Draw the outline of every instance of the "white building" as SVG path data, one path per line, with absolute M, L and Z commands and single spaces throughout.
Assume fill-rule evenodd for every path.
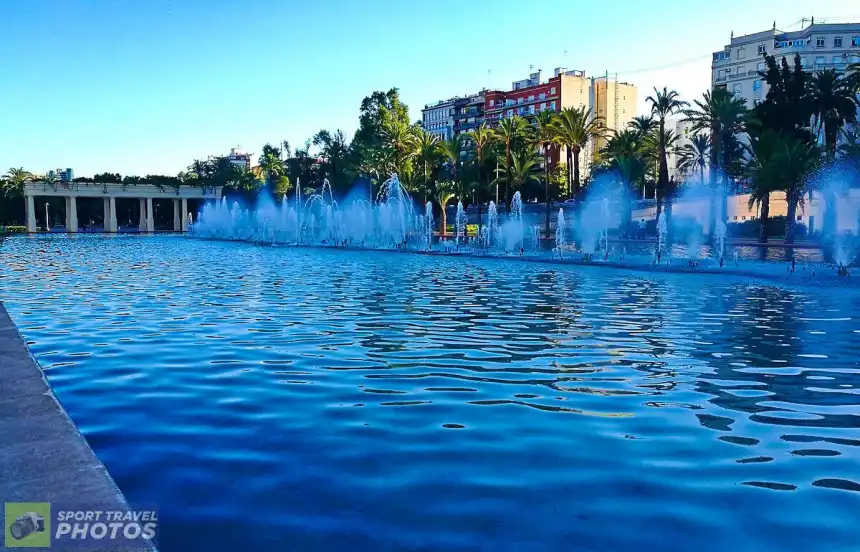
M 447 140 L 454 136 L 455 117 L 455 108 L 454 104 L 455 98 L 451 98 L 432 105 L 427 105 L 422 111 L 422 127 L 429 133 L 435 136 L 441 140 Z
M 844 71 L 849 64 L 860 62 L 860 23 L 821 24 L 813 22 L 802 30 L 786 32 L 773 28 L 762 32 L 731 38 L 730 43 L 724 49 L 713 54 L 712 67 L 712 88 L 724 87 L 746 100 L 749 108 L 764 100 L 767 93 L 767 85 L 758 73 L 765 69 L 763 54 L 775 55 L 778 63 L 783 56 L 792 65 L 795 55 L 799 53 L 803 67 L 811 71 L 828 68 Z

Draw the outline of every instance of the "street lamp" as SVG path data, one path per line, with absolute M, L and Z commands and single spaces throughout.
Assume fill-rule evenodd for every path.
M 45 204 L 45 226 L 46 232 L 50 232 L 49 215 L 49 210 L 48 212 L 49 207 L 49 203 L 47 201 Z

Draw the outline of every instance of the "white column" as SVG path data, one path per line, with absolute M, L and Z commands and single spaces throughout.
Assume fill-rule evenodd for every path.
M 76 197 L 71 196 L 68 197 L 66 202 L 67 216 L 67 232 L 74 233 L 78 233 L 78 221 L 77 212 Z
M 188 231 L 188 206 L 186 198 L 181 198 L 181 231 Z
M 117 226 L 116 203 L 114 197 L 110 197 L 109 200 L 110 217 L 109 222 L 110 222 L 109 231 L 114 233 L 117 232 Z
M 30 195 L 26 195 L 26 200 L 25 204 L 26 208 L 26 222 L 27 232 L 31 233 L 36 231 L 36 217 L 34 200 L 34 196 Z
M 111 213 L 110 211 L 111 207 L 110 203 L 109 198 L 103 198 L 103 232 L 109 232 Z
M 147 223 L 146 230 L 148 232 L 154 232 L 154 219 L 153 202 L 152 198 L 146 198 Z
M 146 231 L 146 201 L 142 197 L 139 201 L 139 231 Z
M 178 232 L 181 230 L 180 209 L 180 201 L 177 199 L 172 199 L 174 215 L 173 228 L 174 232 Z

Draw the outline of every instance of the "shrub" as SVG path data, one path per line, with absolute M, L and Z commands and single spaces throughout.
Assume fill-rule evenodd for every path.
M 26 233 L 26 226 L 21 226 L 13 225 L 11 226 L 0 226 L 0 234 L 11 234 Z
M 760 233 L 761 219 L 753 219 L 748 221 L 727 223 L 726 228 L 728 237 L 739 238 L 758 239 Z M 767 226 L 768 238 L 777 238 L 784 237 L 786 220 L 785 216 L 768 217 Z M 796 238 L 803 238 L 807 236 L 807 228 L 805 224 L 798 222 L 795 227 L 795 234 Z

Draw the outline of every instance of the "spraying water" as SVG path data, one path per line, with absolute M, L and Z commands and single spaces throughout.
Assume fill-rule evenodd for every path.
M 563 258 L 563 252 L 567 246 L 566 231 L 566 223 L 563 209 L 560 208 L 559 211 L 556 223 L 555 240 L 555 246 L 554 253 L 558 255 L 559 258 Z
M 457 249 L 460 245 L 465 243 L 465 229 L 467 220 L 462 201 L 458 201 L 455 218 L 455 237 Z
M 658 239 L 655 254 L 657 264 L 660 264 L 665 253 L 668 234 L 668 230 L 665 216 L 665 212 L 661 212 L 657 222 L 657 235 Z

